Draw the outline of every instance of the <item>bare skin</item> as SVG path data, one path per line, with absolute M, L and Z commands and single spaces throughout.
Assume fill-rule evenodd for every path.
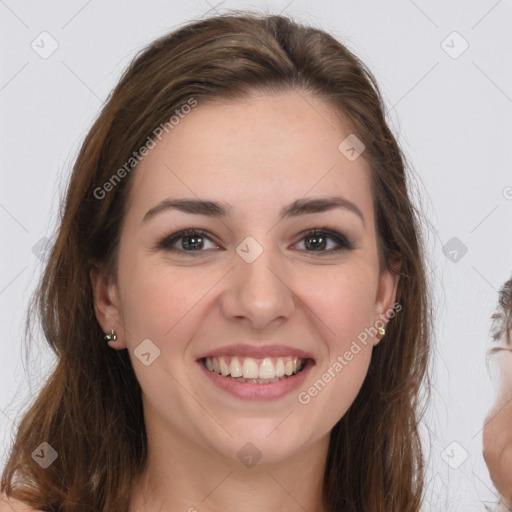
M 109 344 L 114 349 L 128 349 L 143 392 L 144 415 L 148 436 L 148 461 L 133 490 L 130 512 L 168 510 L 199 511 L 325 511 L 321 488 L 331 430 L 355 399 L 366 376 L 372 350 L 380 340 L 373 335 L 323 389 L 306 404 L 298 402 L 297 392 L 307 390 L 349 350 L 359 334 L 383 318 L 395 302 L 398 276 L 391 272 L 379 273 L 377 246 L 369 169 L 363 155 L 351 162 L 337 147 L 351 133 L 343 117 L 329 105 L 304 94 L 293 92 L 270 95 L 255 94 L 244 100 L 207 104 L 201 102 L 148 154 L 133 173 L 134 181 L 121 233 L 117 283 L 97 270 L 91 271 L 97 319 L 106 333 L 115 328 L 118 340 Z M 212 384 L 198 363 L 199 354 L 238 342 L 263 345 L 282 344 L 309 352 L 316 361 L 300 389 L 274 400 L 257 401 L 238 398 Z M 143 221 L 145 214 L 166 198 L 185 198 L 218 201 L 230 204 L 231 214 L 220 218 L 166 209 Z M 280 219 L 281 209 L 299 199 L 323 198 L 340 195 L 357 208 L 339 208 Z M 189 227 L 206 230 L 200 250 L 185 250 L 183 237 L 173 244 L 177 252 L 157 247 L 161 238 Z M 352 246 L 332 253 L 338 242 L 328 237 L 324 248 L 312 249 L 311 236 L 304 232 L 322 226 L 348 237 Z M 133 353 L 145 338 L 159 348 L 161 354 L 147 367 Z M 264 251 L 249 264 L 235 250 L 250 235 Z M 236 453 L 249 442 L 256 446 L 261 458 L 256 465 L 247 468 Z
M 506 507 L 511 507 L 512 503 L 512 378 L 512 351 L 501 351 L 494 356 L 498 374 L 498 386 L 499 392 L 497 398 L 484 423 L 483 436 L 483 453 L 492 480 L 496 488 L 503 498 Z
M 0 512 L 41 512 L 40 510 L 36 510 L 32 508 L 24 503 L 18 500 L 12 499 L 7 498 L 5 494 L 1 494 L 0 497 Z

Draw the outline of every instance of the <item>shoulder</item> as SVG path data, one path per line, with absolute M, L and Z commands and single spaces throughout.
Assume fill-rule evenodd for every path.
M 28 505 L 18 500 L 12 498 L 8 498 L 5 494 L 0 494 L 0 512 L 42 512 L 32 508 Z

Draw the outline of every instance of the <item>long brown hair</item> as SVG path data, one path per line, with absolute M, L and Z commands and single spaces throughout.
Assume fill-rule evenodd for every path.
M 383 101 L 375 79 L 363 63 L 340 42 L 321 30 L 294 22 L 287 17 L 239 11 L 194 21 L 153 42 L 134 59 L 111 94 L 84 141 L 73 169 L 56 237 L 34 301 L 47 343 L 57 356 L 56 367 L 20 423 L 1 482 L 1 491 L 44 511 L 127 512 L 132 482 L 145 463 L 146 437 L 140 388 L 127 351 L 110 350 L 103 341 L 104 334 L 95 316 L 89 271 L 93 262 L 102 262 L 115 279 L 117 246 L 132 170 L 101 193 L 97 191 L 154 135 L 155 130 L 193 97 L 196 101 L 239 98 L 251 91 L 295 91 L 316 96 L 339 109 L 350 121 L 352 131 L 366 146 L 364 155 L 370 165 L 381 269 L 391 269 L 392 254 L 400 252 L 402 263 L 396 300 L 403 308 L 388 324 L 385 339 L 374 348 L 367 376 L 354 404 L 332 429 L 324 479 L 324 499 L 330 511 L 377 512 L 418 512 L 424 493 L 424 462 L 418 426 L 423 413 L 423 385 L 429 382 L 430 326 L 430 305 L 418 211 L 411 201 L 405 159 L 385 119 Z M 44 470 L 30 455 L 44 441 L 58 453 L 58 459 Z

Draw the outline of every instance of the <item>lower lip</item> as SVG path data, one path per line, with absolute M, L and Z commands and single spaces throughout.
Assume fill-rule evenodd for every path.
M 263 384 L 255 384 L 239 382 L 229 377 L 225 377 L 207 369 L 204 365 L 202 361 L 197 361 L 203 372 L 217 387 L 239 398 L 247 400 L 275 400 L 285 396 L 300 387 L 304 382 L 308 374 L 314 363 L 311 359 L 308 359 L 305 366 L 301 372 L 284 380 L 273 383 Z

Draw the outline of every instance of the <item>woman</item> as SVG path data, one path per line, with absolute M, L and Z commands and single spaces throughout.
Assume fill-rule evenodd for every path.
M 483 454 L 493 481 L 502 498 L 499 509 L 504 511 L 509 510 L 512 504 L 512 371 L 512 277 L 501 288 L 499 294 L 498 308 L 493 315 L 492 337 L 496 345 L 490 351 L 496 371 L 495 375 L 499 391 L 494 404 L 485 421 L 483 432 Z
M 60 227 L 37 297 L 45 335 L 59 359 L 55 371 L 22 421 L 2 479 L 2 492 L 34 509 L 51 511 L 276 510 L 418 512 L 422 500 L 424 467 L 418 425 L 422 411 L 419 391 L 428 380 L 430 311 L 417 213 L 410 201 L 402 153 L 384 118 L 382 100 L 373 76 L 353 54 L 324 31 L 299 25 L 285 17 L 235 13 L 194 22 L 154 42 L 132 62 L 85 139 L 71 177 Z

